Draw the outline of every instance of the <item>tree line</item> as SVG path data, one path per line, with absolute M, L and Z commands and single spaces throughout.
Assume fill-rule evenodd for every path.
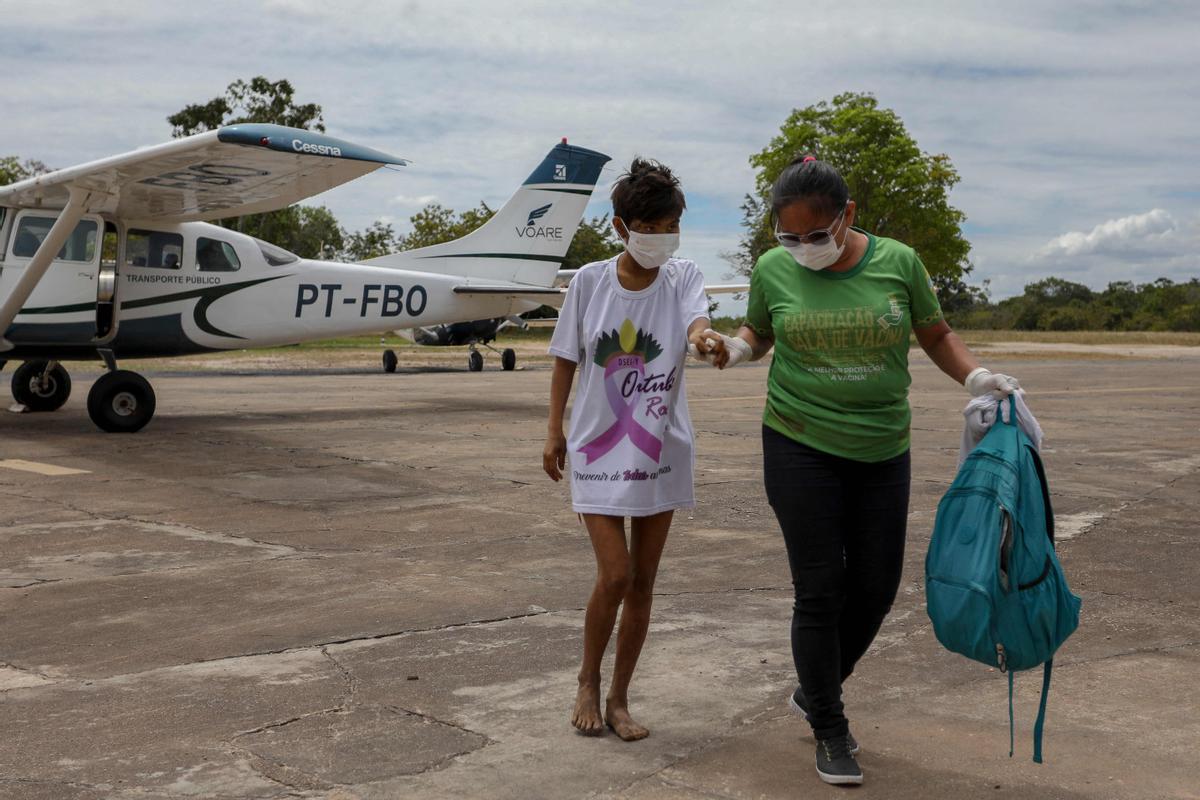
M 949 203 L 949 193 L 960 179 L 948 155 L 923 152 L 895 112 L 881 106 L 872 94 L 849 92 L 792 112 L 766 147 L 749 157 L 756 174 L 754 190 L 746 195 L 741 207 L 743 234 L 736 249 L 723 255 L 737 275 L 748 276 L 759 256 L 776 245 L 769 203 L 770 187 L 788 162 L 798 154 L 812 154 L 830 163 L 844 176 L 857 205 L 858 225 L 876 234 L 895 238 L 915 248 L 926 265 L 948 320 L 956 327 L 1031 330 L 1200 331 L 1200 278 L 1177 284 L 1164 277 L 1150 283 L 1114 282 L 1101 292 L 1054 276 L 1028 284 L 1022 295 L 992 303 L 986 280 L 981 287 L 967 282 L 971 273 L 970 246 L 961 229 L 966 215 Z M 303 257 L 360 261 L 393 252 L 432 245 L 464 236 L 490 219 L 495 211 L 482 201 L 477 207 L 458 212 L 433 202 L 410 217 L 410 232 L 400 235 L 391 223 L 378 220 L 359 232 L 346 230 L 326 206 L 296 205 L 275 212 L 217 221 L 221 224 L 286 248 Z M 325 131 L 321 105 L 295 102 L 293 85 L 259 76 L 248 81 L 234 80 L 218 98 L 187 106 L 167 118 L 173 136 L 180 137 L 242 122 L 262 122 Z M 583 220 L 569 248 L 563 268 L 570 269 L 610 257 L 622 250 L 606 215 Z M 0 157 L 0 186 L 48 170 L 41 162 Z
M 992 303 L 987 296 L 986 288 L 972 293 L 961 293 L 943 307 L 951 326 L 960 328 L 1044 331 L 1105 330 L 1110 331 L 1200 331 L 1200 277 L 1179 284 L 1165 277 L 1143 284 L 1127 281 L 1111 282 L 1104 290 L 1096 291 L 1082 284 L 1051 277 L 1026 285 L 1023 294 Z

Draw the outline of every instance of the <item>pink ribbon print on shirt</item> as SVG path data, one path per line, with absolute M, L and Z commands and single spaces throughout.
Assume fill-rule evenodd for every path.
M 627 318 L 618 330 L 603 334 L 597 341 L 594 362 L 604 368 L 604 389 L 608 403 L 617 419 L 612 425 L 580 448 L 589 465 L 609 452 L 627 437 L 641 451 L 658 463 L 663 445 L 662 441 L 639 422 L 635 415 L 641 396 L 646 374 L 645 365 L 663 353 L 661 347 L 652 336 L 635 327 Z M 640 380 L 628 381 L 629 370 L 634 370 Z

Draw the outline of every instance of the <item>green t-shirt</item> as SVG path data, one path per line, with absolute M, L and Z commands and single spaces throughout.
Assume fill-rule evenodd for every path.
M 761 255 L 752 273 L 746 323 L 760 335 L 773 337 L 775 343 L 763 424 L 807 446 L 846 458 L 873 463 L 897 456 L 909 448 L 911 413 L 906 395 L 911 381 L 908 364 L 910 330 L 933 325 L 943 318 L 928 272 L 914 251 L 898 241 L 869 234 L 867 252 L 853 268 L 845 272 L 813 271 L 802 266 L 781 246 Z

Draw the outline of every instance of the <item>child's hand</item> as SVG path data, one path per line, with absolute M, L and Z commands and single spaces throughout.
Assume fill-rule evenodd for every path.
M 725 347 L 720 334 L 710 329 L 694 332 L 689 335 L 688 353 L 695 359 L 705 361 L 715 366 L 722 364 L 726 358 Z
M 543 452 L 543 469 L 552 480 L 556 482 L 562 479 L 561 470 L 565 468 L 566 450 L 566 438 L 561 433 L 548 435 Z

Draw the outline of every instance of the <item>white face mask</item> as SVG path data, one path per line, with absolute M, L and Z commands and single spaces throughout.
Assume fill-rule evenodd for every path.
M 628 237 L 625 241 L 626 250 L 637 264 L 646 269 L 655 269 L 661 266 L 675 254 L 679 247 L 680 241 L 680 233 L 656 234 L 648 234 L 640 233 L 631 229 L 626 225 Z
M 801 244 L 797 246 L 784 246 L 799 264 L 813 271 L 820 271 L 836 263 L 842 255 L 845 248 L 846 240 L 839 246 L 832 238 L 823 245 Z

